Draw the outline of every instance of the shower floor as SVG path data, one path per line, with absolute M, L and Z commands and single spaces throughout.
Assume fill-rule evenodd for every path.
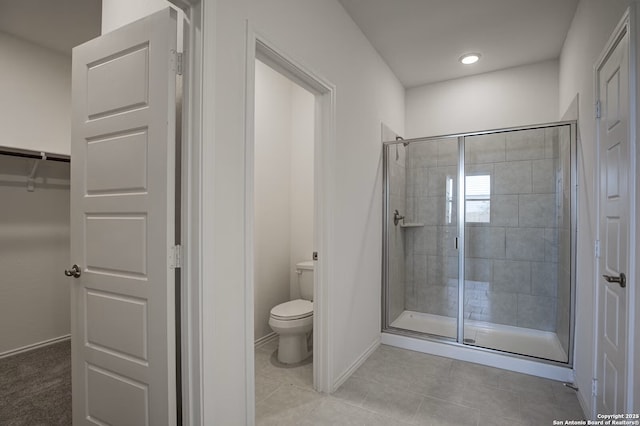
M 464 339 L 473 339 L 472 345 L 541 358 L 562 362 L 567 362 L 567 356 L 556 334 L 549 332 L 472 320 L 465 320 Z M 447 337 L 455 339 L 457 334 L 457 324 L 455 318 L 411 311 L 404 311 L 391 325 L 392 327 L 407 330 Z

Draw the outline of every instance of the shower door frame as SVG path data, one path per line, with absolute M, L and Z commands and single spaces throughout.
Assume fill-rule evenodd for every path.
M 577 120 L 565 120 L 562 121 L 473 132 L 405 139 L 383 142 L 383 212 L 382 283 L 382 305 L 381 332 L 385 333 L 419 339 L 441 344 L 446 344 L 482 352 L 515 358 L 567 368 L 572 368 L 574 359 L 575 313 L 576 242 L 577 238 Z M 570 218 L 571 222 L 570 251 L 570 314 L 567 362 L 557 361 L 472 345 L 464 342 L 464 324 L 465 242 L 465 137 L 556 127 L 569 126 L 570 134 Z M 458 291 L 458 310 L 456 320 L 456 339 L 391 326 L 389 322 L 389 304 L 390 300 L 389 289 L 389 246 L 390 194 L 388 147 L 402 143 L 407 146 L 412 143 L 456 138 L 458 142 L 457 176 L 458 180 L 457 207 Z

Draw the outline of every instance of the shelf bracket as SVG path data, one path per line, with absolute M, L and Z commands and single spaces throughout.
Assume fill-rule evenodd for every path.
M 41 159 L 35 159 L 31 171 L 27 178 L 27 191 L 32 193 L 35 189 L 35 178 L 41 161 L 47 159 L 46 153 L 42 152 L 40 152 Z

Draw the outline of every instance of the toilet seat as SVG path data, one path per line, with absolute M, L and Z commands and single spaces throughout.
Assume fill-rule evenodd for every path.
M 313 315 L 313 303 L 310 301 L 302 299 L 298 299 L 280 304 L 272 308 L 270 313 L 270 317 L 281 321 L 288 321 L 301 319 L 309 317 Z

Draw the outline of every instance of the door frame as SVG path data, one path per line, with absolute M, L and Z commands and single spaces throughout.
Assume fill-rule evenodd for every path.
M 331 244 L 331 207 L 332 193 L 334 186 L 332 176 L 328 171 L 332 169 L 335 147 L 335 86 L 308 67 L 293 59 L 260 34 L 255 31 L 251 22 L 247 21 L 245 128 L 245 219 L 245 308 L 247 360 L 247 419 L 255 419 L 254 326 L 254 173 L 254 148 L 255 60 L 259 59 L 313 94 L 315 99 L 314 140 L 314 247 L 318 254 L 318 259 L 315 263 L 314 274 L 313 371 L 314 387 L 319 392 L 329 393 L 334 390 L 331 378 L 332 364 L 330 331 L 331 325 L 329 290 L 329 283 L 331 256 L 329 248 Z
M 204 259 L 207 243 L 205 239 L 204 212 L 205 208 L 204 187 L 210 178 L 211 168 L 204 165 L 213 161 L 213 150 L 202 141 L 213 139 L 215 122 L 202 119 L 211 115 L 214 109 L 216 92 L 213 79 L 204 77 L 215 72 L 216 19 L 215 0 L 168 0 L 173 4 L 183 10 L 191 23 L 185 47 L 187 51 L 185 81 L 182 162 L 182 236 L 183 258 L 181 279 L 184 284 L 182 304 L 182 363 L 183 418 L 184 424 L 205 424 L 204 391 L 208 377 L 204 368 L 205 358 L 203 292 L 204 277 L 209 269 Z M 253 247 L 253 218 L 247 212 L 253 212 L 253 175 L 254 81 L 256 52 L 272 58 L 288 75 L 313 93 L 316 99 L 316 124 L 314 143 L 314 166 L 316 170 L 314 178 L 316 212 L 314 238 L 320 261 L 315 269 L 314 360 L 314 382 L 318 391 L 330 393 L 335 390 L 331 372 L 333 366 L 330 334 L 329 293 L 331 229 L 331 203 L 334 186 L 332 174 L 322 172 L 332 168 L 335 148 L 336 86 L 291 58 L 254 31 L 252 25 L 247 21 L 245 116 L 245 177 L 247 184 L 245 195 L 247 210 L 245 214 L 245 329 L 246 365 L 245 396 L 247 424 L 253 424 L 255 417 L 254 341 L 253 318 L 254 314 Z
M 637 159 L 637 141 L 639 117 L 637 107 L 639 82 L 637 49 L 640 42 L 637 25 L 638 19 L 638 7 L 633 2 L 623 15 L 610 37 L 594 66 L 594 90 L 595 100 L 600 99 L 599 71 L 615 48 L 621 35 L 626 31 L 629 36 L 629 86 L 630 90 L 629 105 L 629 231 L 628 271 L 627 316 L 627 359 L 626 366 L 628 379 L 626 385 L 625 412 L 632 413 L 640 407 L 637 400 L 634 407 L 634 383 L 640 376 L 640 365 L 634 365 L 634 355 L 640 348 L 637 341 L 640 336 L 640 326 L 636 326 L 636 313 L 640 311 L 640 292 L 636 291 L 637 278 L 639 273 L 640 262 L 636 262 L 638 233 L 636 216 L 637 208 L 637 186 L 639 179 L 636 175 Z M 598 353 L 600 345 L 598 337 L 599 322 L 603 313 L 598 311 L 600 278 L 599 252 L 595 259 L 595 274 L 593 278 L 594 345 L 593 364 L 593 373 L 594 381 L 601 380 L 598 376 Z M 596 177 L 595 190 L 596 217 L 599 218 L 601 213 L 600 190 L 601 169 L 600 164 L 600 121 L 595 119 L 596 139 L 596 152 L 594 169 Z M 596 386 L 594 386 L 591 397 L 591 418 L 596 418 L 597 413 Z M 599 240 L 601 229 L 598 218 L 596 222 L 596 240 Z M 635 395 L 636 400 L 640 395 Z
M 181 195 L 180 216 L 182 259 L 180 274 L 181 289 L 180 302 L 181 363 L 182 421 L 185 425 L 204 425 L 203 381 L 203 350 L 202 327 L 203 322 L 202 295 L 202 220 L 203 216 L 201 190 L 203 181 L 202 136 L 205 122 L 202 120 L 203 98 L 214 99 L 211 91 L 205 93 L 203 89 L 203 45 L 205 41 L 203 34 L 204 19 L 203 10 L 203 0 L 167 0 L 172 4 L 183 11 L 190 25 L 183 32 L 183 44 L 184 56 L 182 118 L 181 169 L 180 186 Z

